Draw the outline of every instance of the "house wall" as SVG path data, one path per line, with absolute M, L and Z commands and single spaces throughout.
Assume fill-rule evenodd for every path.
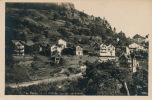
M 24 45 L 19 42 L 16 42 L 13 47 L 14 51 L 14 54 L 12 55 L 24 55 Z
M 133 72 L 136 72 L 137 68 L 139 65 L 139 61 L 138 61 L 134 58 L 133 58 L 132 62 L 132 66 L 133 70 L 132 68 Z
M 67 48 L 67 44 L 66 41 L 65 41 L 61 39 L 59 41 L 58 39 L 58 44 L 62 46 L 62 48 Z
M 51 46 L 51 52 L 56 51 L 58 47 L 56 45 L 52 45 L 54 46 Z
M 83 49 L 79 46 L 77 46 L 76 49 L 76 55 L 83 55 Z
M 129 45 L 129 49 L 132 51 L 134 50 L 137 51 L 145 49 L 144 48 L 144 47 L 137 44 L 137 43 L 133 43 Z
M 50 49 L 51 49 L 50 53 L 51 51 L 51 58 L 53 55 L 54 57 L 53 52 L 56 51 L 59 53 L 57 54 L 61 56 L 62 48 L 59 47 L 55 45 L 53 45 L 53 47 L 52 45 Z
M 111 60 L 115 60 L 115 57 L 110 57 L 112 56 L 108 57 L 99 57 L 100 61 L 104 61 Z
M 101 44 L 100 47 L 100 56 L 106 56 L 110 57 L 108 56 L 115 57 L 115 47 L 111 45 L 107 46 L 105 44 Z

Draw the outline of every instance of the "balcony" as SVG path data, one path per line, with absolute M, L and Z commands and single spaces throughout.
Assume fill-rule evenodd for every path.
M 25 52 L 23 51 L 25 50 L 20 50 L 21 53 Z
M 20 49 L 24 49 L 24 46 L 18 46 L 15 48 Z

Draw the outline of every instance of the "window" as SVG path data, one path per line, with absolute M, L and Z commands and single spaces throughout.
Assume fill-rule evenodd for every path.
M 80 55 L 80 52 L 77 53 Z

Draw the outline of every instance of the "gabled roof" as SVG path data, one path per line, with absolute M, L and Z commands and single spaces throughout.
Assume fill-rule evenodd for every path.
M 24 41 L 20 41 L 25 45 L 30 46 L 34 45 L 33 41 L 32 40 L 27 40 L 26 42 Z
M 74 46 L 75 48 L 79 46 L 79 47 L 84 48 L 80 45 L 76 45 Z
M 15 44 L 18 42 L 23 45 L 22 41 L 20 40 L 12 40 L 12 43 Z
M 19 40 L 12 40 L 12 43 L 16 44 L 14 43 L 19 42 Z
M 142 46 L 141 44 L 134 42 L 129 45 L 136 44 Z
M 119 58 L 119 59 L 124 56 L 126 59 L 131 59 L 131 56 L 125 53 L 123 53 Z
M 137 34 L 134 36 L 133 35 L 133 39 L 137 38 L 141 38 L 145 39 L 146 37 L 141 36 Z
M 100 48 L 101 46 L 110 47 L 114 47 L 114 48 L 116 47 L 110 44 L 111 45 L 102 44 L 104 43 L 100 44 Z
M 60 39 L 57 41 L 61 40 L 65 42 L 67 42 L 63 39 Z
M 106 46 L 107 48 L 107 45 L 103 43 L 101 43 L 100 46 Z
M 110 44 L 110 45 L 107 46 L 109 47 L 114 47 L 114 46 Z

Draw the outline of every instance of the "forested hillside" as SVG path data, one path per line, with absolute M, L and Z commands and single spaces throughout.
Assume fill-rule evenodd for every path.
M 95 36 L 102 37 L 102 41 L 106 44 L 111 44 L 115 46 L 123 46 L 127 45 L 131 42 L 129 38 L 127 38 L 123 32 L 116 33 L 116 27 L 112 28 L 110 24 L 105 18 L 95 17 L 93 15 L 89 15 L 83 12 L 76 10 L 73 4 L 67 3 L 53 3 L 47 4 L 43 3 L 41 4 L 33 3 L 27 4 L 29 3 L 9 3 L 7 4 L 6 5 L 6 47 L 9 47 L 10 41 L 13 40 L 31 40 L 35 42 L 41 42 L 54 43 L 58 40 L 56 39 L 62 38 L 69 42 L 68 43 L 69 45 L 78 44 L 84 45 L 89 47 L 93 47 L 95 45 L 90 43 L 95 40 L 94 38 Z M 118 37 L 120 40 L 118 43 L 116 40 Z

